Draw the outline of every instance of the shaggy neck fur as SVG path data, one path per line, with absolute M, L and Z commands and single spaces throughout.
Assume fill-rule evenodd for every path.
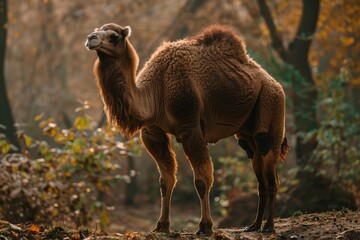
M 104 108 L 109 124 L 117 128 L 121 133 L 127 137 L 130 137 L 138 131 L 144 123 L 134 107 L 134 97 L 138 91 L 135 84 L 135 78 L 138 65 L 138 56 L 135 50 L 126 38 L 124 50 L 125 51 L 121 58 L 117 59 L 109 57 L 101 53 L 97 53 L 99 57 L 95 63 L 94 68 L 94 73 L 96 77 L 98 87 L 100 91 L 100 94 L 104 103 Z

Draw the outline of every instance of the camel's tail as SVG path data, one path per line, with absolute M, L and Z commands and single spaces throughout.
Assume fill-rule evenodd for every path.
M 289 148 L 286 136 L 285 137 L 281 145 L 281 148 L 280 159 L 283 163 L 284 162 L 289 150 Z

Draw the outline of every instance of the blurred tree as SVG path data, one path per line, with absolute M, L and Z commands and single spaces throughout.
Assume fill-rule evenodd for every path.
M 314 37 L 320 9 L 320 0 L 303 0 L 301 18 L 295 36 L 286 48 L 275 24 L 269 8 L 265 0 L 258 0 L 260 11 L 264 19 L 269 30 L 272 42 L 272 46 L 284 62 L 290 64 L 298 71 L 303 80 L 295 79 L 291 82 L 293 92 L 292 99 L 295 110 L 295 124 L 297 132 L 309 132 L 318 128 L 316 116 L 316 111 L 317 91 L 315 82 L 312 75 L 308 57 L 311 43 Z M 311 155 L 316 146 L 316 140 L 303 141 L 303 135 L 297 135 L 296 149 L 297 163 L 301 170 L 305 168 L 311 161 Z
M 19 149 L 19 143 L 16 136 L 16 129 L 14 125 L 14 121 L 9 101 L 7 95 L 5 77 L 4 69 L 5 61 L 6 38 L 8 25 L 7 22 L 7 0 L 0 0 L 0 114 L 0 124 L 5 126 L 4 132 L 7 137 L 13 145 Z
M 188 20 L 206 3 L 209 1 L 207 0 L 187 0 L 183 7 L 179 10 L 177 14 L 172 21 L 168 26 L 155 40 L 149 48 L 147 52 L 147 56 L 153 53 L 165 36 L 171 41 L 176 41 L 174 40 L 180 39 L 187 35 L 189 32 Z
M 135 197 L 137 193 L 138 189 L 137 182 L 136 174 L 134 157 L 130 154 L 128 154 L 127 159 L 127 175 L 129 176 L 130 180 L 125 186 L 125 201 L 124 201 L 126 205 L 134 205 L 135 201 Z

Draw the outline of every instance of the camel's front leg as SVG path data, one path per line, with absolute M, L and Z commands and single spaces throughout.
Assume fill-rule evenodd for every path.
M 156 228 L 152 231 L 159 232 L 169 232 L 170 220 L 170 209 L 171 199 L 172 193 L 176 183 L 176 175 L 177 165 L 175 160 L 175 156 L 174 152 L 170 149 L 170 137 L 164 133 L 161 129 L 155 128 L 148 128 L 142 130 L 141 134 L 141 138 L 146 148 L 149 153 L 153 158 L 157 164 L 160 175 L 161 206 L 161 212 Z
M 209 155 L 205 140 L 202 134 L 200 129 L 196 129 L 183 136 L 181 140 L 186 154 L 191 163 L 193 169 L 194 175 L 194 184 L 198 194 L 200 200 L 201 208 L 201 220 L 199 224 L 199 229 L 195 234 L 202 235 L 212 235 L 213 233 L 212 227 L 213 223 L 210 210 L 209 193 L 213 183 L 213 165 Z

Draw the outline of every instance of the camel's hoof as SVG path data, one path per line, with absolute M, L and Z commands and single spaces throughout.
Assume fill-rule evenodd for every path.
M 250 232 L 257 231 L 261 228 L 259 227 L 254 224 L 250 226 L 249 226 L 244 229 L 244 232 Z
M 203 236 L 209 236 L 213 235 L 212 223 L 200 223 L 199 225 L 199 229 L 196 233 L 196 235 Z
M 202 230 L 199 229 L 196 233 L 196 235 L 201 236 L 212 236 L 214 232 L 213 231 L 212 229 L 208 229 Z
M 151 231 L 155 232 L 164 233 L 169 233 L 170 231 L 169 229 L 170 223 L 166 222 L 157 222 L 157 224 L 156 228 Z
M 274 233 L 275 231 L 274 227 L 271 227 L 265 226 L 258 231 L 258 232 L 263 233 Z

